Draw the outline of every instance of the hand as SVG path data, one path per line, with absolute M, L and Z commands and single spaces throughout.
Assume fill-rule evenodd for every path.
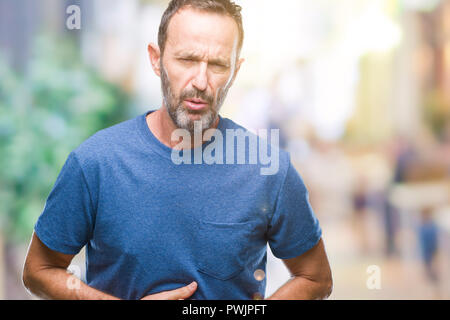
M 197 283 L 195 281 L 190 284 L 186 286 L 177 289 L 166 291 L 161 292 L 154 294 L 148 295 L 142 298 L 141 300 L 183 300 L 190 297 L 196 291 L 197 287 Z

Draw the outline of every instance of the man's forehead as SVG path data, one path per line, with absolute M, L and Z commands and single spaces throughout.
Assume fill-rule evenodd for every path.
M 168 27 L 167 42 L 181 50 L 196 52 L 203 46 L 207 46 L 211 45 L 219 47 L 223 50 L 233 50 L 238 40 L 238 28 L 236 22 L 228 15 L 194 9 L 187 7 L 179 10 L 172 18 Z

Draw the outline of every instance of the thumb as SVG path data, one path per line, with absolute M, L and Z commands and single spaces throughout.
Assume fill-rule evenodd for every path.
M 184 299 L 188 298 L 193 295 L 197 288 L 197 284 L 195 281 L 190 284 L 186 286 L 177 289 L 164 292 L 164 298 L 162 299 L 171 300 L 177 300 Z

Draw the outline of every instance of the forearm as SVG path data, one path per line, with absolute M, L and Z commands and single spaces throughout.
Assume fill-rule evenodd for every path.
M 46 299 L 69 300 L 119 300 L 119 298 L 113 296 L 102 292 L 89 286 L 62 268 L 50 267 L 32 273 L 24 278 L 24 284 L 30 292 L 41 298 Z
M 298 276 L 292 278 L 286 283 L 282 286 L 271 296 L 266 300 L 315 300 L 326 299 L 330 294 L 332 285 L 330 281 L 323 281 L 319 282 Z

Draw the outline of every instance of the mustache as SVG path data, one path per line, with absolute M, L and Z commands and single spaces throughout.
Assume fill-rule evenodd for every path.
M 197 99 L 201 99 L 208 103 L 210 105 L 212 105 L 214 101 L 214 97 L 206 93 L 206 91 L 200 91 L 196 89 L 191 89 L 184 91 L 180 96 L 180 102 L 181 102 L 187 99 L 191 99 L 195 98 Z

